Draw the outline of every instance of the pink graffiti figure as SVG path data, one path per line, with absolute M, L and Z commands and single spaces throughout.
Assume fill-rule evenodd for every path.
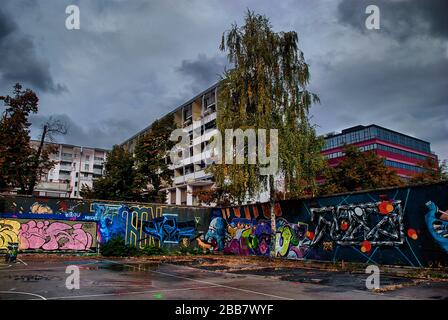
M 38 221 L 32 220 L 21 225 L 19 235 L 20 250 L 21 249 L 66 250 L 86 250 L 90 249 L 93 240 L 91 235 L 83 230 L 81 223 L 70 225 L 66 223 L 60 222 Z

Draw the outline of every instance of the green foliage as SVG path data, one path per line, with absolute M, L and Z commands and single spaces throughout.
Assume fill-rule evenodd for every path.
M 135 149 L 135 156 L 137 176 L 140 181 L 146 186 L 145 201 L 164 203 L 166 194 L 159 189 L 171 185 L 171 178 L 172 172 L 168 167 L 168 153 L 174 145 L 174 142 L 169 140 L 170 135 L 176 127 L 174 120 L 173 115 L 169 115 L 154 122 L 151 126 L 149 131 L 138 143 Z
M 220 49 L 228 53 L 228 59 L 233 68 L 224 72 L 219 91 L 217 126 L 224 138 L 224 129 L 267 129 L 277 129 L 279 134 L 279 169 L 285 180 L 287 194 L 295 196 L 308 192 L 314 193 L 317 187 L 315 181 L 318 172 L 326 165 L 320 151 L 323 141 L 316 136 L 315 129 L 309 122 L 309 109 L 312 103 L 320 101 L 317 96 L 307 90 L 309 79 L 309 68 L 302 51 L 298 49 L 298 37 L 295 31 L 277 33 L 273 31 L 268 19 L 261 15 L 248 11 L 245 18 L 245 23 L 241 28 L 235 24 L 223 35 Z M 247 159 L 245 164 L 213 164 L 208 171 L 214 175 L 217 186 L 232 196 L 236 203 L 243 201 L 247 195 L 255 196 L 269 185 L 271 193 L 271 202 L 275 194 L 274 177 L 260 175 L 260 165 L 247 164 Z
M 325 182 L 321 187 L 320 194 L 332 194 L 389 187 L 403 186 L 405 184 L 396 173 L 385 165 L 383 159 L 371 151 L 365 152 L 361 152 L 356 146 L 350 145 L 345 146 L 345 158 L 334 168 L 329 167 L 324 176 Z
M 25 194 L 30 192 L 34 188 L 30 188 L 40 176 L 54 166 L 54 162 L 49 160 L 49 155 L 53 150 L 52 146 L 48 146 L 39 153 L 30 143 L 30 130 L 29 115 L 38 113 L 38 96 L 30 89 L 22 90 L 22 86 L 17 83 L 14 87 L 13 96 L 0 96 L 0 100 L 3 100 L 5 108 L 0 119 L 0 191 L 8 191 L 18 188 L 18 193 Z
M 421 162 L 420 165 L 423 169 L 423 172 L 415 174 L 410 181 L 411 184 L 430 183 L 434 183 L 448 180 L 448 176 L 447 167 L 446 161 L 442 161 L 438 164 L 435 159 L 428 157 L 426 160 Z
M 145 245 L 142 249 L 132 246 L 126 245 L 125 241 L 122 237 L 118 236 L 111 239 L 106 243 L 100 246 L 100 253 L 104 256 L 126 257 L 131 256 L 143 256 L 141 255 L 149 256 L 172 255 L 197 255 L 204 254 L 200 248 L 191 246 L 189 247 L 180 246 L 179 248 L 171 248 L 169 249 L 165 247 L 156 245 Z
M 170 115 L 153 123 L 148 133 L 140 139 L 135 149 L 135 155 L 133 155 L 122 147 L 116 145 L 108 155 L 105 164 L 105 169 L 104 176 L 93 183 L 93 189 L 83 185 L 80 193 L 82 197 L 110 200 L 154 202 L 164 202 L 165 198 L 165 193 L 161 191 L 161 188 L 169 186 L 171 182 L 171 172 L 168 167 L 167 155 L 174 143 L 168 139 L 172 131 L 176 128 L 173 117 L 174 116 Z
M 81 196 L 92 199 L 92 198 L 108 200 L 118 200 L 137 201 L 142 200 L 140 195 L 143 190 L 143 183 L 137 179 L 137 174 L 134 168 L 134 160 L 132 154 L 127 151 L 122 147 L 115 145 L 112 150 L 108 155 L 105 164 L 105 169 L 104 176 L 94 181 L 92 190 L 85 186 L 82 187 L 81 192 Z
M 138 248 L 131 246 L 129 246 L 125 244 L 125 240 L 121 237 L 118 236 L 111 239 L 106 243 L 100 246 L 100 253 L 104 256 L 115 256 L 120 257 L 131 256 L 135 256 L 140 254 Z
M 150 256 L 157 255 L 168 255 L 169 253 L 169 252 L 166 248 L 156 245 L 145 245 L 141 251 L 142 251 L 142 254 Z

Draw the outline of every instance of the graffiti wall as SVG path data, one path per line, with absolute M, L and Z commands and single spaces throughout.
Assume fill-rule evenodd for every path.
M 92 207 L 95 214 L 95 218 L 98 222 L 100 243 L 104 243 L 114 236 L 121 235 L 125 238 L 126 243 L 138 247 L 144 247 L 145 245 L 178 244 L 186 238 L 190 241 L 200 232 L 205 232 L 209 223 L 210 210 L 206 208 L 194 208 L 176 207 L 160 205 L 135 205 L 100 203 L 92 203 Z
M 269 204 L 262 204 L 216 209 L 212 211 L 211 222 L 203 240 L 216 250 L 221 250 L 225 253 L 243 255 L 270 255 L 271 243 L 275 251 L 275 256 L 296 259 L 312 259 L 330 261 L 350 261 L 377 264 L 395 264 L 415 266 L 448 265 L 448 183 L 425 186 L 393 189 L 364 193 L 350 194 L 310 199 L 281 201 L 275 205 L 276 221 L 276 230 L 274 235 L 271 228 L 269 208 Z
M 42 219 L 29 220 L 23 219 L 0 219 L 0 249 L 6 249 L 8 243 L 14 242 L 19 243 L 19 250 L 68 251 L 95 251 L 97 227 L 95 222 L 58 221 Z
M 0 249 L 5 249 L 9 242 L 19 242 L 22 250 L 72 250 L 83 251 L 90 250 L 98 244 L 104 244 L 112 238 L 118 236 L 123 237 L 127 244 L 140 247 L 147 245 L 176 244 L 193 240 L 198 234 L 206 232 L 210 221 L 210 209 L 206 208 L 168 206 L 157 204 L 137 204 L 110 202 L 84 201 L 80 200 L 11 196 L 2 196 L 0 202 Z M 46 239 L 54 235 L 58 245 L 53 241 L 41 244 L 42 240 L 37 240 L 37 234 Z M 66 238 L 62 238 L 62 234 L 67 234 Z M 19 237 L 19 233 L 24 235 Z

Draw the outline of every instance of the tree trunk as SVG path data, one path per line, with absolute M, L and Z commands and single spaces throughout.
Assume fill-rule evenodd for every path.
M 270 207 L 271 229 L 271 234 L 270 253 L 270 257 L 274 257 L 276 256 L 275 252 L 276 240 L 276 217 L 274 208 L 275 206 L 275 199 L 274 180 L 274 176 L 270 174 L 269 179 L 269 183 L 270 203 Z
M 39 166 L 39 162 L 43 147 L 48 127 L 47 125 L 44 125 L 40 143 L 38 149 L 35 161 L 32 169 L 30 182 L 28 187 L 28 191 L 27 193 L 28 195 L 32 195 L 37 181 L 37 173 Z

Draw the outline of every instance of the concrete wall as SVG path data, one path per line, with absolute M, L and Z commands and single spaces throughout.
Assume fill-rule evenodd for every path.
M 128 244 L 141 247 L 148 244 L 160 244 L 159 239 L 145 234 L 142 227 L 144 223 L 158 217 L 168 216 L 180 223 L 188 221 L 193 222 L 194 228 L 197 233 L 205 232 L 208 228 L 210 216 L 210 209 L 205 208 L 170 206 L 161 204 L 125 203 L 105 201 L 93 201 L 57 198 L 14 196 L 0 196 L 0 250 L 5 249 L 8 242 L 19 242 L 21 250 L 46 251 L 80 251 L 95 252 L 98 244 L 102 244 L 115 236 L 122 236 Z
M 213 209 L 211 225 L 204 239 L 225 253 L 241 255 L 269 255 L 271 242 L 275 240 L 275 256 L 294 259 L 312 259 L 330 261 L 349 261 L 379 264 L 390 264 L 418 266 L 448 265 L 448 220 L 440 220 L 441 213 L 448 210 L 448 183 L 425 186 L 394 189 L 310 199 L 282 201 L 276 204 L 276 235 L 271 234 L 269 204 L 261 204 L 227 208 Z

